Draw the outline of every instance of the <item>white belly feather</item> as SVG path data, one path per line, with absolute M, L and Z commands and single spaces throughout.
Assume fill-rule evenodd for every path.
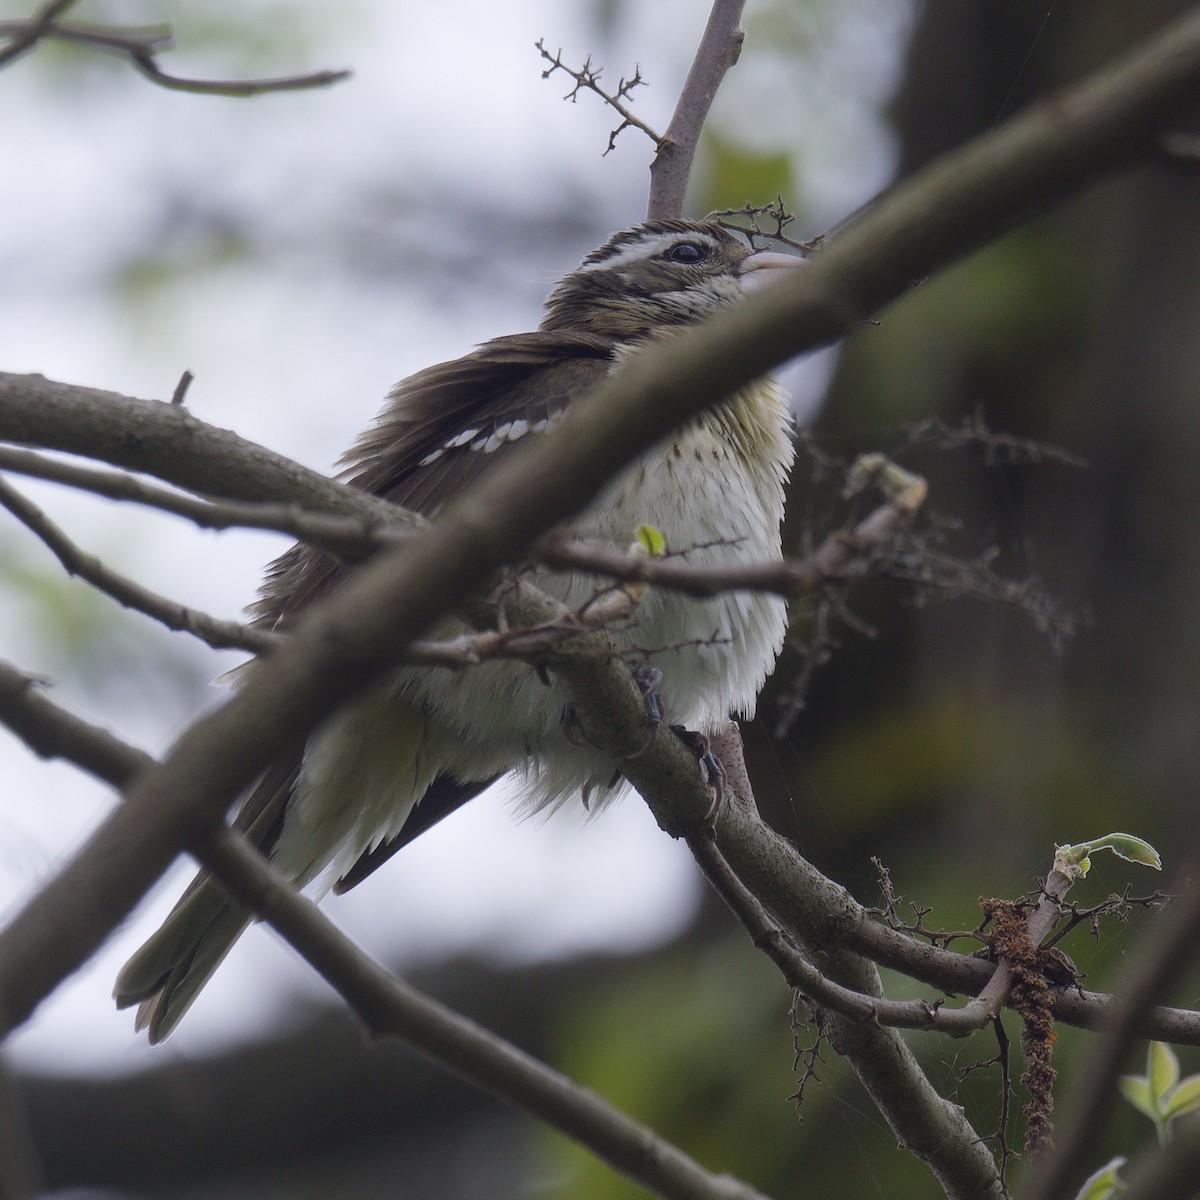
M 614 771 L 612 761 L 594 749 L 573 747 L 562 734 L 563 696 L 524 664 L 497 660 L 460 671 L 404 668 L 393 680 L 339 713 L 311 740 L 275 856 L 279 865 L 305 883 L 321 874 L 330 883 L 348 869 L 367 848 L 398 832 L 429 783 L 442 770 L 463 780 L 484 779 L 515 768 L 526 776 L 528 806 L 535 809 L 558 805 L 588 785 L 602 788 Z M 762 381 L 626 470 L 577 524 L 578 532 L 625 549 L 639 524 L 653 525 L 665 536 L 668 552 L 694 565 L 750 563 L 779 558 L 784 482 L 793 456 L 786 400 L 775 381 Z M 759 691 L 774 665 L 785 635 L 785 602 L 777 596 L 738 591 L 703 600 L 650 588 L 629 626 L 614 633 L 623 650 L 644 649 L 662 673 L 661 692 L 666 720 L 704 733 L 733 716 L 752 717 Z M 535 571 L 531 582 L 571 607 L 581 606 L 598 588 L 595 578 Z

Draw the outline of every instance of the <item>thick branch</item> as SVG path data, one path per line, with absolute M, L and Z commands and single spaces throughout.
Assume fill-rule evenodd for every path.
M 739 27 L 745 0 L 714 0 L 707 24 L 672 118 L 650 169 L 651 181 L 647 210 L 648 219 L 676 216 L 682 214 L 688 179 L 702 129 L 713 101 L 726 72 L 736 61 L 740 52 L 743 35 Z
M 714 1176 L 674 1146 L 572 1080 L 385 971 L 335 927 L 239 836 L 222 827 L 189 848 L 240 903 L 270 924 L 338 992 L 374 1035 L 401 1037 L 416 1050 L 494 1096 L 521 1107 L 580 1142 L 613 1167 L 660 1196 L 691 1200 L 765 1200 L 754 1188 L 730 1176 Z M 72 762 L 119 789 L 155 764 L 150 757 L 58 707 L 41 693 L 32 679 L 0 662 L 0 719 L 40 755 Z
M 234 433 L 202 422 L 185 408 L 164 402 L 127 397 L 113 392 L 50 381 L 41 376 L 0 372 L 0 439 L 83 456 L 147 474 L 203 497 L 253 503 L 285 503 L 322 513 L 374 519 L 380 524 L 406 529 L 423 528 L 426 522 L 377 498 L 340 483 Z

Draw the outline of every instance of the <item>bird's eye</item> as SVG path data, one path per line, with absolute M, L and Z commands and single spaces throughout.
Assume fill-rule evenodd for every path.
M 703 262 L 710 256 L 711 250 L 705 243 L 691 241 L 685 241 L 672 246 L 664 255 L 665 259 L 670 262 L 685 265 L 693 265 Z

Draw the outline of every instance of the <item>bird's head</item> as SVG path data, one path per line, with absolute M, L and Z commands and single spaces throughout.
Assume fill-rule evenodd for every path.
M 741 239 L 715 222 L 662 218 L 616 233 L 607 242 L 587 255 L 579 267 L 561 280 L 548 299 L 542 329 L 581 329 L 629 340 L 645 336 L 655 329 L 694 322 L 735 301 L 749 286 L 774 272 L 762 268 L 793 266 L 804 260 L 790 256 L 763 252 L 753 253 Z

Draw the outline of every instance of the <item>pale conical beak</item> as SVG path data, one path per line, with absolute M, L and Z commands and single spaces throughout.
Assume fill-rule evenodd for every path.
M 743 260 L 739 270 L 739 284 L 742 292 L 747 293 L 758 290 L 783 277 L 785 271 L 789 271 L 805 264 L 805 260 L 799 256 L 767 251 L 757 251 Z

